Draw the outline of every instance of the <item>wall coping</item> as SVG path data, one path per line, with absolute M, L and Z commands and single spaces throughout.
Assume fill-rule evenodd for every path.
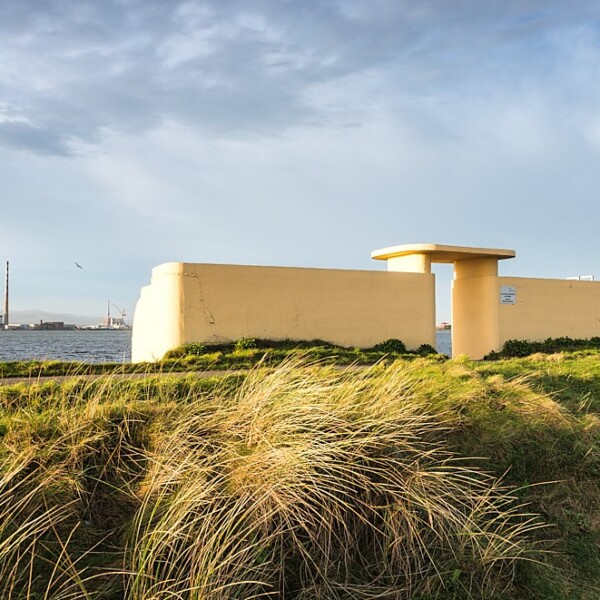
M 474 258 L 492 258 L 500 260 L 514 258 L 517 253 L 511 249 L 498 249 L 425 243 L 420 244 L 409 244 L 401 245 L 375 250 L 371 253 L 371 258 L 377 260 L 387 260 L 391 258 L 413 255 L 428 255 L 433 263 L 452 263 L 458 260 L 462 260 Z

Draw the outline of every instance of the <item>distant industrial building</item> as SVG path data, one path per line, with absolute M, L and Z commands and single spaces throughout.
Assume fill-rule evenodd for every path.
M 51 322 L 45 322 L 41 321 L 39 325 L 39 329 L 42 330 L 64 330 L 65 328 L 65 323 L 61 321 Z

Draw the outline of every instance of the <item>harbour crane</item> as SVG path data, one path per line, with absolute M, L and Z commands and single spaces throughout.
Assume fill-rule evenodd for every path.
M 120 309 L 116 304 L 112 303 L 112 304 L 117 310 L 120 313 L 121 317 L 121 321 L 122 325 L 125 325 L 125 321 L 126 313 L 125 309 Z

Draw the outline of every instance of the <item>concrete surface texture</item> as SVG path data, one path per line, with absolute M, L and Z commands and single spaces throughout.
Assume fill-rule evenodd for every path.
M 390 338 L 399 338 L 409 347 L 416 348 L 422 344 L 435 345 L 435 304 L 434 275 L 429 273 L 393 273 L 369 271 L 178 263 L 167 263 L 153 269 L 151 284 L 143 289 L 135 311 L 132 344 L 132 359 L 137 362 L 159 360 L 168 350 L 190 342 L 212 343 L 237 340 L 245 337 L 280 340 L 286 339 L 303 340 L 320 339 L 344 346 L 369 347 Z

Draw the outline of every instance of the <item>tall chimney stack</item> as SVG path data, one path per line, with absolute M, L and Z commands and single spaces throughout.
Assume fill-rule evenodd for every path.
M 6 265 L 5 287 L 4 302 L 4 329 L 7 329 L 9 324 L 9 263 L 7 260 Z

